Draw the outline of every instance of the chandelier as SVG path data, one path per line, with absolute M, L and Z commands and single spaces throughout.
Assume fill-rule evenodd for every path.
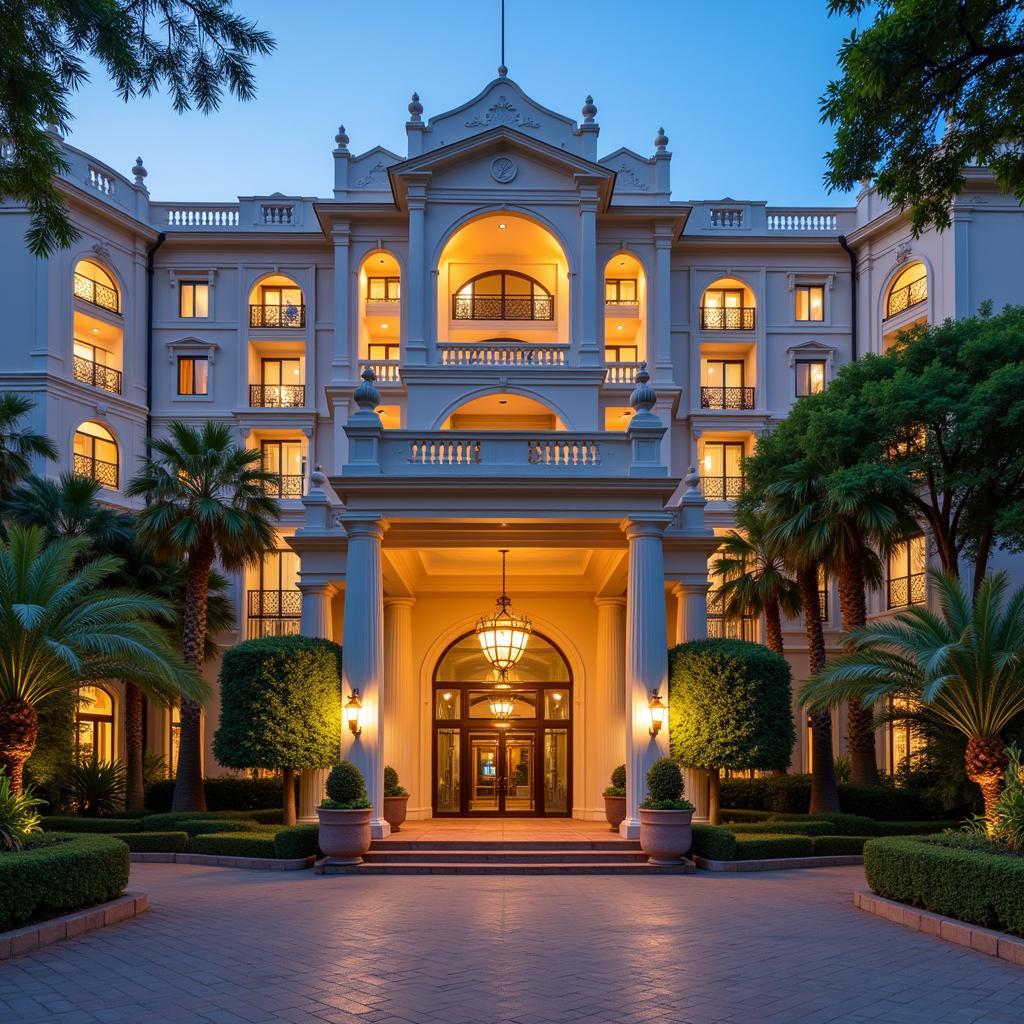
M 496 602 L 495 610 L 491 614 L 481 617 L 476 629 L 484 656 L 499 674 L 505 673 L 520 660 L 525 651 L 532 628 L 529 619 L 511 612 L 511 601 L 506 592 L 506 557 L 509 549 L 501 549 L 502 563 L 502 591 Z

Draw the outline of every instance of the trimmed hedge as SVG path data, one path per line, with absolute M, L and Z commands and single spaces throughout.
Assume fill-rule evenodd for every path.
M 726 829 L 719 827 L 707 825 L 694 825 L 692 829 L 693 841 L 690 855 L 699 856 L 708 859 L 730 861 L 736 859 L 736 852 L 737 844 L 735 835 Z
M 771 812 L 729 808 L 731 809 L 720 809 L 720 823 L 728 823 L 767 822 L 774 816 L 769 813 Z
M 274 810 L 283 807 L 282 783 L 280 779 L 254 779 L 224 777 L 206 779 L 203 784 L 208 811 L 233 810 L 243 811 L 258 810 Z M 171 811 L 174 786 L 174 780 L 161 780 L 147 786 L 145 796 L 146 808 L 154 812 L 162 813 Z
M 278 826 L 269 825 L 247 820 L 235 820 L 231 821 L 221 818 L 204 818 L 202 819 L 186 819 L 177 824 L 177 828 L 191 836 L 222 833 L 228 831 L 235 833 L 272 833 Z
M 757 811 L 806 814 L 810 804 L 811 776 L 804 774 L 788 774 L 754 779 L 725 779 L 720 782 L 720 797 L 722 807 L 747 809 Z M 840 782 L 838 787 L 841 812 L 887 821 L 926 820 L 933 812 L 933 808 L 918 792 L 884 785 L 871 786 Z
M 64 841 L 52 842 L 49 835 L 35 848 L 30 840 L 22 851 L 0 853 L 0 931 L 16 928 L 31 921 L 64 914 L 115 898 L 127 887 L 130 865 L 128 846 L 109 835 L 60 833 L 55 835 Z
M 810 836 L 765 833 L 761 834 L 751 834 L 741 833 L 736 835 L 736 860 L 752 860 L 797 857 L 809 857 L 814 855 L 814 843 Z
M 42 829 L 46 831 L 77 833 L 104 834 L 142 832 L 143 828 L 142 819 L 136 818 L 93 818 L 67 815 L 43 817 L 40 822 Z
M 864 845 L 871 837 L 865 836 L 830 835 L 813 837 L 814 852 L 816 856 L 857 855 L 862 854 Z
M 231 820 L 225 812 L 208 812 L 185 811 L 183 812 L 172 812 L 150 815 L 143 819 L 143 830 L 150 831 L 180 830 L 181 824 L 186 821 L 210 820 L 223 822 L 227 825 Z
M 279 859 L 286 859 L 303 858 L 317 855 L 319 829 L 317 824 L 305 824 L 283 828 L 274 835 L 274 846 L 275 856 Z
M 274 824 L 279 825 L 283 824 L 283 808 L 277 808 L 275 809 L 265 809 L 248 812 L 244 812 L 246 819 L 257 822 L 261 824 Z
M 277 835 L 268 833 L 240 833 L 225 831 L 225 832 L 194 836 L 191 842 L 191 853 L 201 854 L 255 858 L 276 858 L 275 840 Z
M 736 835 L 757 834 L 778 834 L 812 836 L 821 836 L 838 834 L 835 825 L 828 821 L 809 819 L 805 821 L 787 821 L 783 823 L 778 821 L 733 823 L 726 827 Z
M 166 832 L 151 832 L 115 834 L 111 837 L 120 840 L 126 844 L 131 852 L 179 853 L 188 852 L 189 848 L 189 835 L 182 831 L 170 831 Z
M 974 837 L 949 835 L 931 839 L 927 837 L 875 838 L 866 843 L 864 850 L 865 875 L 872 890 L 878 895 L 971 923 L 1024 936 L 1024 857 L 985 852 Z
M 810 821 L 825 821 L 831 823 L 834 827 L 835 834 L 851 836 L 866 836 L 870 837 L 931 834 L 951 828 L 958 828 L 959 822 L 950 821 L 876 821 L 866 817 L 839 813 L 812 816 L 802 815 L 770 815 L 770 822 L 786 823 L 783 831 L 789 831 L 790 823 Z

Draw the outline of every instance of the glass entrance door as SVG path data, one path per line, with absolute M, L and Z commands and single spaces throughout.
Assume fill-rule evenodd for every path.
M 469 734 L 469 747 L 471 790 L 469 796 L 468 814 L 535 814 L 537 801 L 535 759 L 536 745 L 534 731 L 508 732 L 494 730 Z

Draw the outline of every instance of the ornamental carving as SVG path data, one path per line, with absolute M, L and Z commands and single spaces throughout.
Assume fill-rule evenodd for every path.
M 495 181 L 503 184 L 511 182 L 517 176 L 518 170 L 518 166 L 514 160 L 505 156 L 494 159 L 490 166 L 490 172 Z
M 364 189 L 369 188 L 376 182 L 382 182 L 387 176 L 387 168 L 382 162 L 378 162 L 365 176 L 356 180 L 354 184 L 356 188 Z
M 483 115 L 479 115 L 465 122 L 466 127 L 474 127 L 489 128 L 498 125 L 504 125 L 517 128 L 541 128 L 540 123 L 519 112 L 517 108 L 509 101 L 505 95 L 500 95 L 497 101 L 489 107 Z
M 641 191 L 645 191 L 649 190 L 649 185 L 640 179 L 633 168 L 624 162 L 616 172 L 620 179 L 625 181 L 630 188 Z
M 898 244 L 895 253 L 895 265 L 900 265 L 908 260 L 911 254 L 911 242 L 907 240 Z

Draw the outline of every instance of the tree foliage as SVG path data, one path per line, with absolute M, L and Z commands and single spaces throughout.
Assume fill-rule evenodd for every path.
M 12 142 L 12 150 L 0 164 L 0 196 L 25 203 L 33 216 L 26 243 L 35 255 L 45 256 L 74 242 L 79 235 L 69 220 L 55 176 L 68 169 L 51 125 L 63 134 L 71 127 L 70 98 L 88 79 L 87 61 L 98 65 L 109 77 L 118 95 L 125 101 L 165 89 L 179 114 L 194 106 L 207 114 L 218 109 L 226 90 L 240 100 L 250 100 L 256 93 L 251 57 L 271 53 L 276 43 L 252 21 L 233 11 L 230 0 L 7 0 L 0 8 L 0 139 Z
M 950 224 L 950 206 L 966 182 L 964 168 L 973 163 L 990 166 L 1002 190 L 1024 201 L 1024 152 L 1018 144 L 1024 137 L 1024 3 L 1017 0 L 847 0 L 830 0 L 830 12 L 854 16 L 874 7 L 874 21 L 863 33 L 852 32 L 838 53 L 841 78 L 830 83 L 821 101 L 822 121 L 835 126 L 835 146 L 827 155 L 826 182 L 832 188 L 848 190 L 864 179 L 874 178 L 879 192 L 898 208 L 909 208 L 912 229 L 917 235 L 931 224 L 943 229 Z
M 0 395 L 0 499 L 5 498 L 15 484 L 30 473 L 32 458 L 56 460 L 58 452 L 56 445 L 48 437 L 37 433 L 23 423 L 33 407 L 33 402 L 25 396 L 8 392 Z M 0 160 L 0 177 L 3 173 L 3 164 Z M 0 197 L 4 193 L 0 185 Z M 0 137 L 4 133 L 0 127 Z

